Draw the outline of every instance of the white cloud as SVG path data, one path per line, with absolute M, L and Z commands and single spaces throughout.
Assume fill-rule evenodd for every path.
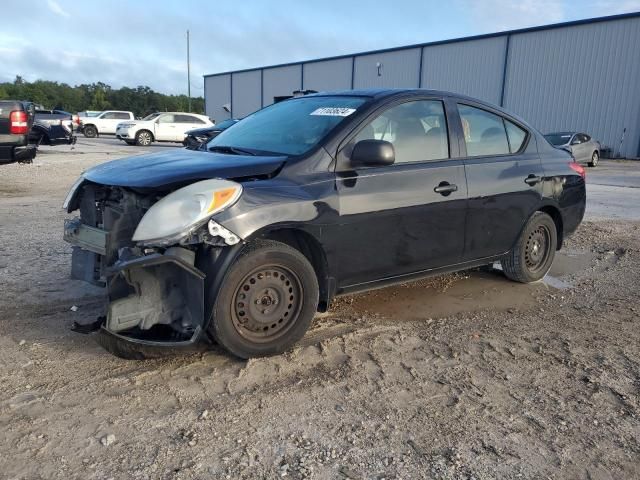
M 54 13 L 60 16 L 67 17 L 71 15 L 66 11 L 54 0 L 47 0 L 47 4 L 50 10 Z

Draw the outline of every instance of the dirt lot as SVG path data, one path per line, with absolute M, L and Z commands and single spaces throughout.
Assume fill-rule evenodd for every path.
M 284 356 L 241 362 L 206 346 L 169 359 L 140 362 L 124 361 L 108 355 L 89 338 L 68 330 L 75 318 L 96 316 L 100 310 L 99 290 L 68 279 L 70 248 L 60 239 L 63 216 L 60 206 L 70 184 L 85 167 L 138 150 L 108 142 L 80 143 L 73 152 L 67 147 L 40 154 L 34 166 L 1 166 L 0 176 L 0 478 L 87 479 L 322 478 L 426 478 L 449 479 L 537 478 L 640 479 L 640 222 L 622 220 L 585 222 L 557 259 L 548 282 L 525 286 L 506 281 L 498 271 L 458 274 L 337 300 L 330 313 L 319 317 L 301 346 Z

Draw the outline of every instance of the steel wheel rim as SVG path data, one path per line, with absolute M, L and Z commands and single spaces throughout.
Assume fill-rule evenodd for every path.
M 525 250 L 525 264 L 528 270 L 532 273 L 536 273 L 540 271 L 545 267 L 550 255 L 551 234 L 548 228 L 544 225 L 540 225 L 528 235 Z
M 282 265 L 268 265 L 256 268 L 243 278 L 236 289 L 231 307 L 233 324 L 238 333 L 245 339 L 258 343 L 266 343 L 280 338 L 288 333 L 295 324 L 302 309 L 302 286 L 298 277 L 293 271 Z

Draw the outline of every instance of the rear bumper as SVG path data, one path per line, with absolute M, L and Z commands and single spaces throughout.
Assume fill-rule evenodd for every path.
M 25 163 L 30 162 L 35 158 L 37 151 L 36 146 L 31 144 L 23 146 L 0 146 L 0 164 L 5 164 L 17 162 Z

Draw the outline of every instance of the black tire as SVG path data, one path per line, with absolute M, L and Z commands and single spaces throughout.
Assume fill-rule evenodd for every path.
M 94 138 L 98 136 L 98 132 L 97 128 L 93 125 L 87 125 L 83 127 L 83 133 L 85 137 L 90 138 Z
M 138 132 L 137 131 L 135 138 L 135 144 L 139 146 L 149 146 L 153 141 L 153 136 L 151 132 L 147 130 L 142 130 Z
M 529 283 L 537 281 L 544 277 L 552 265 L 555 255 L 557 244 L 557 232 L 555 223 L 549 215 L 543 212 L 536 212 L 529 220 L 522 231 L 514 249 L 501 259 L 501 265 L 506 276 L 511 280 L 523 283 Z
M 283 243 L 272 241 L 255 241 L 244 249 L 227 273 L 215 300 L 209 330 L 214 339 L 229 352 L 243 359 L 284 353 L 304 336 L 317 310 L 319 295 L 318 283 L 315 271 L 305 256 L 297 250 Z
M 591 167 L 595 167 L 598 165 L 599 161 L 599 152 L 597 151 L 595 151 L 592 153 L 591 160 L 588 165 Z
M 132 146 L 136 145 L 135 139 L 134 141 L 130 140 L 128 140 L 124 142 L 127 143 L 125 144 Z

